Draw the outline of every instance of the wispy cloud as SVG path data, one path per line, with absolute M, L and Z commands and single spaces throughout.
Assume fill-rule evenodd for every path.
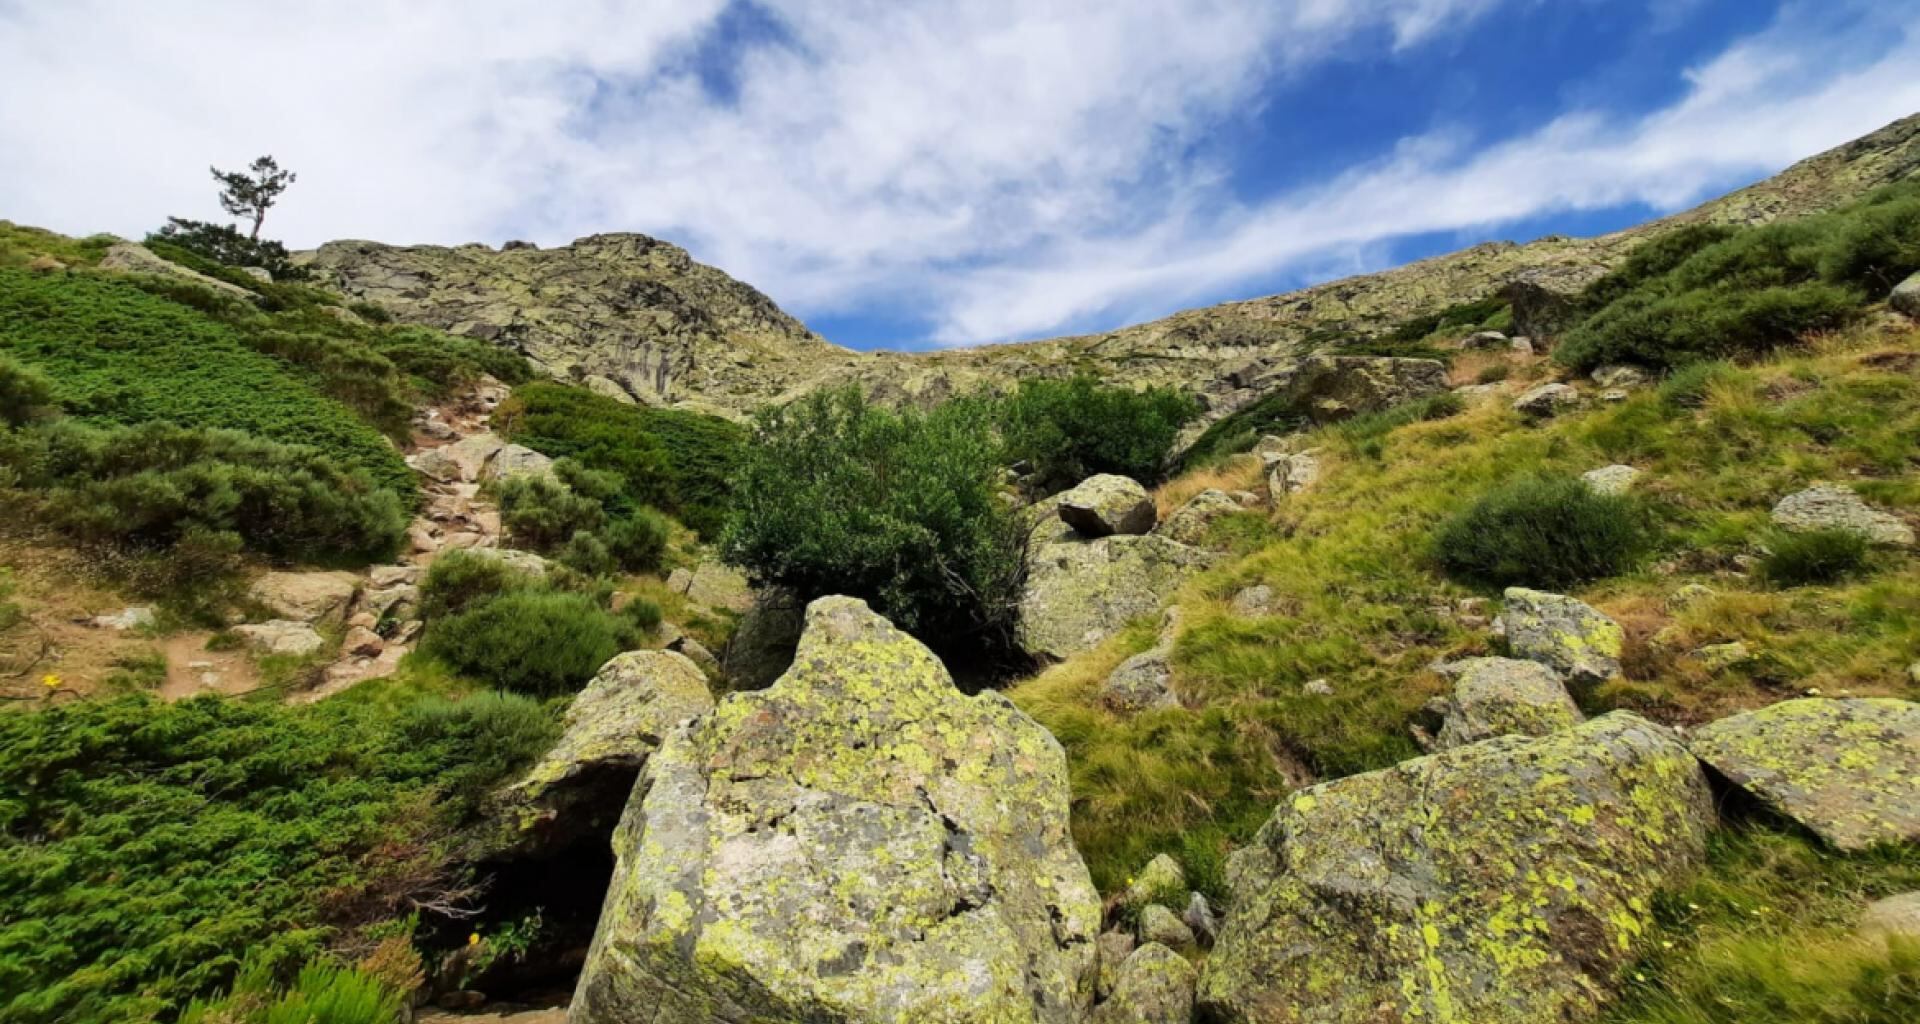
M 169 213 L 211 213 L 204 163 L 241 163 L 264 149 L 301 171 L 301 182 L 270 226 L 297 245 L 344 236 L 441 243 L 526 237 L 550 244 L 600 230 L 643 230 L 676 240 L 804 315 L 911 311 L 938 343 L 974 343 L 1111 323 L 1291 271 L 1350 266 L 1395 235 L 1483 227 L 1552 211 L 1636 202 L 1674 207 L 1738 175 L 1769 169 L 1920 108 L 1915 44 L 1897 16 L 1869 15 L 1889 43 L 1862 65 L 1856 43 L 1783 28 L 1748 41 L 1692 72 L 1687 96 L 1668 109 L 1635 118 L 1575 109 L 1521 137 L 1473 143 L 1472 125 L 1412 140 L 1322 186 L 1236 201 L 1216 155 L 1233 152 L 1232 125 L 1278 83 L 1328 60 L 1385 59 L 1440 42 L 1504 7 L 1517 12 L 1538 0 L 1104 0 L 1038 4 L 1016 0 L 762 0 L 749 20 L 722 0 L 602 1 L 544 14 L 505 0 L 276 5 L 209 0 L 158 5 L 89 0 L 37 5 L 0 3 L 0 215 L 75 231 L 141 232 Z

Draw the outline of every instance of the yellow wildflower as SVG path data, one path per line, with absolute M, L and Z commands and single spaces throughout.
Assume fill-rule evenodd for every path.
M 57 688 L 61 685 L 62 681 L 58 675 L 49 673 L 43 676 L 41 681 L 44 686 L 49 689 L 53 689 Z
M 476 945 L 480 943 L 482 937 L 476 932 L 470 934 L 468 941 L 468 945 Z

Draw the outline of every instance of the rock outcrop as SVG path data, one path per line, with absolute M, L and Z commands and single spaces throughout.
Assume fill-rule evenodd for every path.
M 1020 602 L 1015 641 L 1032 656 L 1058 660 L 1099 644 L 1133 619 L 1158 613 L 1179 586 L 1213 563 L 1212 555 L 1157 534 L 1119 535 L 1089 539 L 1063 524 L 1042 522 L 1032 531 L 1027 550 L 1027 577 Z
M 1592 686 L 1619 674 L 1624 632 L 1616 622 L 1575 598 L 1513 586 L 1505 591 L 1500 621 L 1510 649 L 1514 656 L 1544 664 L 1574 686 Z
M 249 588 L 248 596 L 250 600 L 266 608 L 276 618 L 300 623 L 317 624 L 340 621 L 360 588 L 360 578 L 352 573 L 335 571 L 316 572 L 269 572 L 255 580 Z
M 1225 517 L 1247 511 L 1241 504 L 1225 492 L 1211 488 L 1202 491 L 1184 503 L 1160 524 L 1156 532 L 1167 538 L 1186 545 L 1197 547 L 1205 545 L 1214 523 Z
M 731 690 L 759 690 L 771 685 L 791 665 L 804 625 L 804 604 L 794 593 L 778 588 L 767 588 L 757 594 L 753 604 L 737 622 L 721 656 L 722 671 Z
M 604 835 L 623 806 L 641 769 L 674 726 L 712 710 L 713 701 L 700 668 L 682 655 L 666 651 L 635 651 L 621 654 L 608 661 L 568 707 L 562 737 L 527 773 L 496 796 L 491 816 L 499 826 L 501 854 L 532 854 L 564 847 L 591 835 Z
M 1192 1021 L 1196 971 L 1187 960 L 1164 944 L 1148 943 L 1137 948 L 1120 964 L 1112 994 L 1089 1018 L 1090 1024 L 1188 1024 Z
M 1208 1021 L 1340 1024 L 1413 1021 L 1533 1024 L 1589 1018 L 1609 993 L 1651 919 L 1651 897 L 1700 863 L 1714 811 L 1708 785 L 1696 761 L 1669 731 L 1626 713 L 1616 713 L 1542 738 L 1502 737 L 1295 792 L 1229 866 L 1235 897 L 1200 982 L 1199 1000 Z
M 1717 721 L 1699 729 L 1689 743 L 1694 753 L 1711 768 L 1779 814 L 1802 824 L 1839 850 L 1861 850 L 1877 843 L 1920 841 L 1920 704 L 1887 698 L 1826 699 L 1808 698 L 1787 701 Z
M 662 1021 L 1025 1022 L 1064 1024 L 1080 1020 L 1092 997 L 1100 903 L 1069 836 L 1065 754 L 1049 734 L 995 691 L 964 697 L 929 650 L 851 598 L 815 600 L 793 667 L 768 690 L 730 695 L 711 713 L 675 731 L 651 758 L 613 840 L 619 863 L 570 1016 L 574 1024 Z

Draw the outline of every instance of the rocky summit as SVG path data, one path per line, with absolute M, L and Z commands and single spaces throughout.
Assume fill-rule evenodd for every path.
M 854 599 L 824 598 L 811 603 L 793 667 L 767 690 L 735 695 L 673 735 L 651 759 L 613 841 L 620 862 L 572 1008 L 574 1024 L 620 1024 L 644 1019 L 763 1024 L 801 1020 L 1071 1024 L 1093 998 L 1099 899 L 1068 836 L 1066 763 L 1056 740 L 997 693 L 964 697 L 932 653 Z

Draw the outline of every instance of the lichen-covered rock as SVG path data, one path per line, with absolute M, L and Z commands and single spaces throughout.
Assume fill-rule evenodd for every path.
M 571 1013 L 573 1024 L 625 1024 L 635 1020 L 760 1024 L 796 1021 L 1069 1024 L 1080 1019 L 1093 992 L 1100 901 L 1069 837 L 1066 757 L 1052 737 L 997 692 L 963 696 L 932 652 L 852 598 L 830 597 L 813 602 L 793 667 L 767 690 L 729 695 L 713 712 L 677 729 L 650 759 L 613 841 L 618 863 Z
M 1590 379 L 1598 386 L 1609 389 L 1624 389 L 1639 386 L 1647 381 L 1647 373 L 1643 368 L 1630 364 L 1609 364 L 1597 367 L 1590 373 Z
M 1895 288 L 1888 299 L 1893 309 L 1915 319 L 1920 319 L 1920 272 L 1909 277 Z
M 1118 711 L 1138 711 L 1153 707 L 1169 707 L 1178 704 L 1172 686 L 1171 650 L 1164 646 L 1157 646 L 1126 659 L 1112 671 L 1100 687 L 1099 696 L 1103 703 Z
M 509 569 L 523 574 L 535 580 L 543 579 L 549 574 L 553 563 L 536 553 L 517 549 L 476 547 L 465 550 L 462 557 L 485 559 L 498 562 Z
M 1196 972 L 1188 960 L 1163 944 L 1147 944 L 1139 947 L 1119 966 L 1117 981 L 1109 998 L 1092 1012 L 1089 1024 L 1189 1024 L 1193 1019 Z
M 1123 964 L 1137 946 L 1132 932 L 1116 929 L 1101 934 L 1096 940 L 1096 952 L 1098 963 L 1098 978 L 1096 988 L 1096 999 L 1106 1000 L 1117 986 Z
M 303 657 L 318 652 L 325 644 L 324 638 L 308 623 L 290 620 L 277 619 L 260 623 L 235 626 L 233 630 L 250 650 L 263 654 Z
M 1243 589 L 1235 593 L 1230 603 L 1230 607 L 1234 614 L 1249 617 L 1268 614 L 1273 606 L 1274 593 L 1270 585 L 1258 584 Z
M 1737 641 L 1702 646 L 1693 652 L 1693 656 L 1709 671 L 1719 671 L 1749 662 L 1753 659 L 1753 654 L 1745 643 Z
M 1184 871 L 1178 862 L 1163 852 L 1151 859 L 1134 878 L 1130 879 L 1118 902 L 1118 906 L 1123 911 L 1136 914 L 1152 903 L 1172 908 L 1179 908 L 1186 901 L 1188 886 Z
M 1547 383 L 1528 390 L 1515 399 L 1512 407 L 1517 411 L 1534 418 L 1547 418 L 1576 407 L 1580 404 L 1580 395 L 1576 389 L 1563 383 Z
M 1858 534 L 1872 543 L 1891 546 L 1912 546 L 1915 540 L 1913 529 L 1897 516 L 1869 507 L 1852 489 L 1830 484 L 1819 484 L 1783 498 L 1771 510 L 1771 519 L 1784 529 L 1794 532 L 1825 530 L 1842 530 Z
M 1057 497 L 1057 515 L 1083 536 L 1095 538 L 1119 534 L 1144 534 L 1153 528 L 1157 515 L 1153 501 L 1143 486 L 1128 477 L 1111 474 L 1101 474 L 1087 479 Z
M 1216 940 L 1219 926 L 1217 918 L 1210 903 L 1202 893 L 1196 891 L 1189 894 L 1188 904 L 1182 913 L 1181 918 L 1201 943 L 1210 947 Z
M 587 836 L 603 835 L 624 806 L 641 768 L 674 726 L 711 710 L 714 705 L 703 672 L 686 657 L 669 651 L 632 651 L 611 658 L 568 706 L 561 738 L 523 776 L 496 796 L 490 817 L 499 825 L 498 852 L 503 855 L 531 854 L 563 848 Z
M 1159 903 L 1152 903 L 1141 909 L 1136 928 L 1138 937 L 1142 944 L 1155 943 L 1177 949 L 1186 949 L 1196 945 L 1195 935 L 1177 912 Z
M 1251 844 L 1229 863 L 1235 897 L 1199 984 L 1199 1003 L 1210 1021 L 1345 1024 L 1410 1021 L 1517 1024 L 1586 1019 L 1603 1003 L 1651 922 L 1653 894 L 1700 864 L 1713 814 L 1711 794 L 1698 764 L 1668 731 L 1629 714 L 1615 713 L 1542 738 L 1502 737 L 1298 791 L 1287 798 Z
M 1585 472 L 1580 478 L 1593 491 L 1601 495 L 1615 496 L 1627 493 L 1642 474 L 1641 470 L 1629 465 L 1616 464 Z
M 1449 749 L 1504 735 L 1542 736 L 1580 724 L 1585 719 L 1557 676 L 1549 668 L 1536 662 L 1505 658 L 1471 658 L 1457 664 L 1458 676 L 1452 695 L 1446 701 L 1445 716 L 1436 738 L 1438 749 Z
M 758 690 L 768 687 L 791 665 L 804 625 L 804 604 L 793 592 L 779 588 L 769 588 L 757 594 L 754 603 L 738 621 L 721 656 L 722 671 L 731 690 Z
M 752 608 L 754 594 L 748 578 L 739 570 L 717 561 L 708 560 L 701 563 L 687 577 L 684 592 L 692 602 L 709 607 L 743 614 Z
M 1461 343 L 1462 348 L 1468 350 L 1499 350 L 1509 348 L 1509 339 L 1507 335 L 1498 331 L 1487 330 L 1474 333 L 1465 338 Z
M 1571 685 L 1593 685 L 1618 675 L 1625 631 L 1611 619 L 1575 598 L 1516 587 L 1505 590 L 1500 622 L 1512 655 L 1544 664 L 1562 676 Z
M 274 618 L 312 624 L 341 621 L 360 586 L 360 578 L 352 573 L 337 571 L 316 572 L 269 572 L 255 580 L 249 588 L 248 597 L 271 612 Z
M 1852 851 L 1883 842 L 1920 841 L 1920 704 L 1889 698 L 1809 698 L 1786 701 L 1714 722 L 1698 730 L 1689 742 L 1694 753 L 1713 769 L 1775 811 L 1798 822 L 1838 849 Z
M 1211 554 L 1158 535 L 1118 535 L 1089 540 L 1059 523 L 1036 526 L 1027 551 L 1027 577 L 1020 601 L 1016 640 L 1023 650 L 1036 657 L 1062 659 L 1101 643 L 1134 619 L 1159 612 L 1178 587 L 1213 563 Z
M 456 466 L 458 481 L 469 482 L 478 481 L 491 460 L 506 446 L 504 440 L 489 431 L 468 436 L 434 451 Z
M 1233 498 L 1226 493 L 1216 489 L 1208 489 L 1199 493 L 1173 512 L 1155 531 L 1159 534 L 1177 542 L 1199 547 L 1206 542 L 1213 524 L 1223 517 L 1243 512 L 1244 508 Z
M 1281 457 L 1273 463 L 1268 476 L 1269 494 L 1275 498 L 1309 488 L 1318 481 L 1321 470 L 1318 448 Z

